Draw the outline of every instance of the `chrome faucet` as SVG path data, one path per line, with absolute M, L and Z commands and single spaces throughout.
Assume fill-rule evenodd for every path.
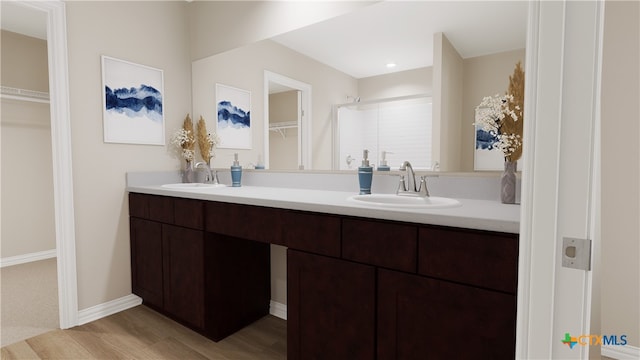
M 398 170 L 402 171 L 406 171 L 406 181 L 405 179 L 405 175 L 400 175 L 400 181 L 399 186 L 396 193 L 397 195 L 410 196 L 428 197 L 429 193 L 427 187 L 425 176 L 421 176 L 419 185 L 416 185 L 415 173 L 409 161 L 404 161 Z
M 195 168 L 197 169 L 201 166 L 203 166 L 206 172 L 205 176 L 205 180 L 204 183 L 211 184 L 218 184 L 218 180 L 216 171 L 211 169 L 209 165 L 205 162 L 199 162 L 195 164 Z

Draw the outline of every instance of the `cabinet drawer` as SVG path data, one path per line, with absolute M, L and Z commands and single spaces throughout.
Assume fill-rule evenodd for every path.
M 344 219 L 342 226 L 342 258 L 412 273 L 416 273 L 417 233 L 417 226 L 366 220 Z
M 271 243 L 280 245 L 284 245 L 282 237 L 281 214 L 282 210 L 264 207 L 245 205 L 216 202 L 205 202 L 205 231 L 251 240 Z
M 174 224 L 174 198 L 170 197 L 152 195 L 148 195 L 147 198 L 149 209 L 149 219 L 160 222 L 170 224 Z
M 516 293 L 517 281 L 518 236 L 514 234 L 494 233 L 460 229 L 446 229 L 427 227 L 421 227 L 419 234 L 419 247 L 418 266 L 420 274 L 468 284 L 512 293 Z
M 204 212 L 203 202 L 199 200 L 186 199 L 180 198 L 174 198 L 174 224 L 180 226 L 200 230 L 204 230 L 203 210 Z
M 340 257 L 340 218 L 336 217 L 317 214 L 308 214 L 300 212 L 289 211 L 282 213 L 282 218 L 284 245 L 290 248 L 336 257 Z
M 149 215 L 149 205 L 147 199 L 148 195 L 136 193 L 129 193 L 129 215 L 133 217 L 143 218 L 144 219 L 148 219 Z
M 174 222 L 174 198 L 162 196 L 134 193 L 130 193 L 129 198 L 129 208 L 130 216 L 171 224 Z

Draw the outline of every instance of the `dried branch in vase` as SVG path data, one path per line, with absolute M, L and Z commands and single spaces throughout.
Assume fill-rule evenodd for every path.
M 520 139 L 520 143 L 509 156 L 507 160 L 516 161 L 522 157 L 522 146 L 521 142 L 523 134 L 523 120 L 524 98 L 524 82 L 525 80 L 524 73 L 521 67 L 521 62 L 518 62 L 515 66 L 513 75 L 509 77 L 509 85 L 507 94 L 514 98 L 508 103 L 509 110 L 516 114 L 517 119 L 507 118 L 503 125 L 502 132 L 505 134 L 511 134 L 516 138 Z
M 209 163 L 211 158 L 215 158 L 215 153 L 214 149 L 219 142 L 219 138 L 215 132 L 208 133 L 206 127 L 206 123 L 203 117 L 201 115 L 197 125 L 197 140 L 200 152 L 202 159 Z

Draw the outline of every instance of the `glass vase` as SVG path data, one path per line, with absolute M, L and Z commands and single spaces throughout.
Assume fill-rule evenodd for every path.
M 195 175 L 193 167 L 193 162 L 186 159 L 182 174 L 182 182 L 185 183 L 193 183 L 195 180 Z
M 505 204 L 515 204 L 516 198 L 516 177 L 515 173 L 517 168 L 517 161 L 505 161 L 504 166 L 504 171 L 501 177 L 501 202 Z

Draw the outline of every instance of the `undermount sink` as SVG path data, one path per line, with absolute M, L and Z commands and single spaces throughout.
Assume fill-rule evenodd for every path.
M 372 194 L 368 195 L 357 195 L 349 197 L 347 200 L 365 205 L 369 205 L 381 207 L 418 209 L 445 208 L 451 208 L 461 206 L 461 203 L 455 199 L 440 197 L 401 196 L 393 194 Z
M 172 184 L 165 184 L 161 186 L 164 188 L 182 190 L 198 190 L 203 189 L 218 188 L 225 187 L 228 185 L 222 184 L 197 183 L 176 183 Z

